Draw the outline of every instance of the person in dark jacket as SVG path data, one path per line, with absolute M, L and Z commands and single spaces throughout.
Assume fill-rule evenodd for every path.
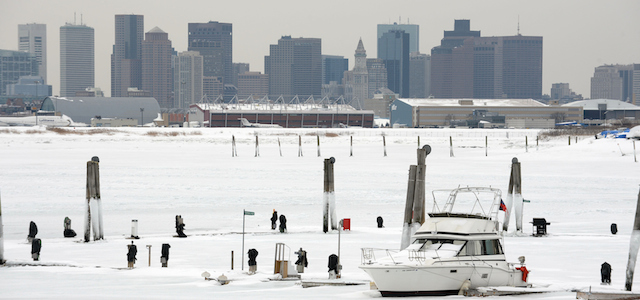
M 611 284 L 611 274 L 612 268 L 611 270 L 611 265 L 606 262 L 604 262 L 601 266 L 601 280 L 602 284 L 606 284 L 607 285 Z
M 131 245 L 128 245 L 128 251 L 127 255 L 128 267 L 130 269 L 134 268 L 134 266 L 136 259 L 137 252 L 137 248 L 133 241 L 132 240 Z
M 270 220 L 271 220 L 271 224 L 272 230 L 275 230 L 276 228 L 276 223 L 278 220 L 278 215 L 276 210 L 274 208 L 272 216 Z
M 301 248 L 300 249 L 300 250 L 294 253 L 298 255 L 298 258 L 295 263 L 297 266 L 297 272 L 299 273 L 303 273 L 305 267 L 308 267 L 308 263 L 306 255 L 307 255 L 307 252 Z
M 255 249 L 253 248 L 248 250 L 248 254 L 249 262 L 248 260 L 249 270 L 249 274 L 255 274 L 257 270 L 257 263 L 256 259 L 258 255 L 258 251 Z
M 287 231 L 286 223 L 287 221 L 285 215 L 280 215 L 279 220 L 280 218 L 280 222 L 279 229 L 282 234 L 283 233 Z
M 71 228 L 71 222 L 70 218 L 66 217 L 65 216 L 64 223 L 64 230 L 63 234 L 65 238 L 75 237 L 76 235 L 75 231 L 72 229 Z
M 176 215 L 176 231 L 178 235 L 178 237 L 187 237 L 187 235 L 183 232 L 184 230 L 185 225 L 182 217 L 180 216 L 182 215 Z
M 32 257 L 34 261 L 38 261 L 41 249 L 41 240 L 38 238 L 34 238 L 32 241 L 32 249 L 31 251 Z
M 334 254 L 331 254 L 329 257 L 328 263 L 329 273 L 329 279 L 336 279 L 338 274 L 339 274 L 338 267 L 338 256 Z

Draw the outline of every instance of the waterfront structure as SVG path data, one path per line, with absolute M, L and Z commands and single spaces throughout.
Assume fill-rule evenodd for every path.
M 77 92 L 83 92 L 87 88 L 95 86 L 95 47 L 94 28 L 81 24 L 79 25 L 67 23 L 60 27 L 60 96 L 65 97 L 71 97 L 75 96 Z
M 203 58 L 203 76 L 219 77 L 223 84 L 231 84 L 233 76 L 232 73 L 233 68 L 232 63 L 232 49 L 233 44 L 232 27 L 232 23 L 220 23 L 215 21 L 211 21 L 207 23 L 188 23 L 188 51 L 198 51 Z
M 145 39 L 142 44 L 142 89 L 149 92 L 158 102 L 161 108 L 173 108 L 173 99 L 172 95 L 173 89 L 172 58 L 172 45 L 167 33 L 157 27 L 155 27 L 145 34 Z
M 22 76 L 38 76 L 39 73 L 38 68 L 38 62 L 35 54 L 21 51 L 3 50 L 0 49 L 0 95 L 7 95 L 7 85 L 18 83 L 19 78 Z
M 203 57 L 196 51 L 187 51 L 179 53 L 177 56 L 173 56 L 174 74 L 174 108 L 187 108 L 192 104 L 200 101 L 203 95 Z
M 122 97 L 127 95 L 128 88 L 133 87 L 142 89 L 142 48 L 144 21 L 144 15 L 115 15 L 115 43 L 113 47 L 113 52 L 111 56 L 111 97 Z
M 378 58 L 383 59 L 387 72 L 387 88 L 401 95 L 401 97 L 409 97 L 409 80 L 410 75 L 409 62 L 409 34 L 401 30 L 391 30 L 382 34 L 382 35 L 378 40 Z
M 409 52 L 420 52 L 419 41 L 419 25 L 415 24 L 399 24 L 395 22 L 392 24 L 377 24 L 377 38 L 380 39 L 384 33 L 393 30 L 402 30 L 409 34 Z
M 521 35 L 498 37 L 480 37 L 480 31 L 470 31 L 470 20 L 455 20 L 454 31 L 445 31 L 440 45 L 431 49 L 431 94 L 437 98 L 475 98 L 496 99 L 501 98 L 524 99 L 542 99 L 542 37 Z
M 47 47 L 46 24 L 41 24 L 31 23 L 29 24 L 18 24 L 18 50 L 35 54 L 38 67 L 38 75 L 42 77 L 47 84 Z
M 276 45 L 270 45 L 270 54 L 265 57 L 265 74 L 269 74 L 269 94 L 274 97 L 283 96 L 286 98 L 291 98 L 296 95 L 306 98 L 312 95 L 321 96 L 322 76 L 321 39 L 317 38 L 291 38 L 291 36 L 282 36 Z

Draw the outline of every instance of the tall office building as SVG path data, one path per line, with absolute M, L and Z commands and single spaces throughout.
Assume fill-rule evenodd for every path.
M 95 57 L 94 34 L 94 29 L 83 24 L 77 25 L 68 23 L 60 27 L 60 96 L 65 97 L 74 97 L 77 92 L 82 92 L 89 88 L 95 87 Z
M 196 51 L 187 51 L 179 53 L 177 56 L 173 56 L 174 74 L 174 108 L 189 108 L 190 105 L 199 101 L 203 95 L 203 57 Z
M 409 49 L 410 53 L 413 52 L 420 52 L 419 41 L 419 25 L 415 24 L 402 24 L 395 23 L 391 24 L 377 24 L 377 38 L 380 39 L 384 33 L 394 30 L 402 30 L 409 34 Z
M 140 15 L 115 15 L 115 42 L 111 59 L 111 97 L 126 97 L 128 88 L 134 87 L 142 90 L 142 48 L 144 20 L 144 16 Z
M 343 78 L 344 72 L 348 70 L 348 59 L 342 56 L 328 55 L 322 55 L 322 84 L 328 84 L 332 81 L 339 83 L 341 83 Z
M 401 30 L 392 30 L 384 33 L 382 35 L 378 40 L 378 58 L 383 59 L 387 72 L 387 88 L 400 95 L 400 97 L 409 97 L 409 82 L 410 78 L 409 59 L 409 34 Z
M 38 61 L 35 54 L 21 51 L 1 50 L 0 48 L 0 95 L 7 95 L 7 86 L 11 84 L 15 84 L 19 82 L 20 77 L 25 76 L 38 76 Z
M 275 97 L 282 95 L 286 98 L 290 98 L 297 95 L 303 99 L 312 95 L 321 96 L 322 76 L 321 47 L 321 39 L 317 38 L 291 38 L 291 36 L 283 36 L 276 45 L 270 45 L 270 55 L 265 56 L 265 74 L 269 74 L 269 94 Z
M 387 89 L 387 72 L 386 68 L 382 59 L 375 58 L 371 58 L 366 60 L 367 69 L 368 77 L 368 99 L 372 99 L 374 97 L 374 93 L 382 88 Z
M 455 26 L 453 31 L 445 31 L 440 45 L 431 49 L 431 83 L 432 95 L 437 98 L 482 98 L 486 99 L 503 98 L 519 99 L 526 98 L 540 99 L 542 95 L 542 37 L 528 36 L 480 37 L 480 31 L 470 31 L 470 20 L 455 20 Z
M 47 51 L 46 24 L 41 24 L 32 23 L 30 24 L 19 24 L 18 27 L 19 51 L 23 51 L 35 54 L 38 66 L 38 74 L 43 78 L 45 83 L 47 83 Z
M 222 23 L 211 21 L 207 23 L 188 23 L 188 51 L 197 51 L 203 56 L 204 62 L 203 75 L 209 77 L 221 77 L 221 81 L 228 84 L 232 83 L 232 24 L 230 23 Z
M 619 100 L 636 104 L 640 98 L 640 64 L 629 64 L 627 65 L 604 65 L 595 68 L 594 74 L 591 80 L 591 99 L 610 99 Z
M 249 63 L 233 63 L 232 66 L 232 75 L 231 82 L 234 86 L 239 87 L 238 76 L 238 75 L 243 74 L 250 71 L 250 67 Z
M 142 44 L 142 89 L 150 92 L 152 97 L 156 99 L 161 108 L 173 108 L 172 97 L 173 87 L 172 64 L 172 45 L 167 33 L 157 27 L 155 27 L 145 34 L 145 39 Z
M 412 98 L 427 98 L 430 94 L 430 73 L 431 59 L 430 55 L 424 54 L 417 52 L 411 52 L 410 55 L 410 74 L 409 97 Z
M 238 75 L 238 97 L 241 99 L 245 99 L 251 96 L 255 99 L 258 99 L 268 95 L 269 83 L 269 78 L 267 74 L 262 74 L 259 72 L 245 72 Z
M 355 62 L 354 69 L 350 71 L 344 72 L 345 76 L 344 84 L 345 90 L 345 98 L 351 105 L 357 109 L 364 109 L 364 100 L 370 99 L 368 91 L 369 87 L 366 52 L 361 38 L 355 51 Z

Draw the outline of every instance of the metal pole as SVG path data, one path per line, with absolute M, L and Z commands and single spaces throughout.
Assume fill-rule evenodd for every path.
M 245 211 L 243 208 L 243 223 L 242 240 L 242 263 L 241 261 L 242 266 L 241 270 L 243 270 L 244 264 L 244 244 L 245 226 Z
M 232 249 L 231 254 L 231 270 L 235 269 L 234 268 L 234 252 Z

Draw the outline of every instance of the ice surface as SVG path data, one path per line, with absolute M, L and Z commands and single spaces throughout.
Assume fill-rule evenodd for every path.
M 301 247 L 308 252 L 309 266 L 302 275 L 304 280 L 328 279 L 328 255 L 338 252 L 338 232 L 322 233 L 323 158 L 335 157 L 335 187 L 338 219 L 351 218 L 351 230 L 341 232 L 342 280 L 367 281 L 369 276 L 358 268 L 362 248 L 399 248 L 402 231 L 408 166 L 415 163 L 416 137 L 433 148 L 427 159 L 426 191 L 463 186 L 492 186 L 507 191 L 512 157 L 522 162 L 522 179 L 528 201 L 524 206 L 524 224 L 540 216 L 550 222 L 548 237 L 505 236 L 506 259 L 513 262 L 524 255 L 533 285 L 565 291 L 507 298 L 522 299 L 576 299 L 574 290 L 600 287 L 600 265 L 606 261 L 613 267 L 611 289 L 622 291 L 640 176 L 640 166 L 631 155 L 621 156 L 617 142 L 625 153 L 634 152 L 631 140 L 582 138 L 568 146 L 566 137 L 541 140 L 539 148 L 525 153 L 525 136 L 532 140 L 538 135 L 536 130 L 366 129 L 293 130 L 289 129 L 143 128 L 120 129 L 100 134 L 59 134 L 39 128 L 13 128 L 9 131 L 0 130 L 0 170 L 5 258 L 12 267 L 0 267 L 0 298 L 46 298 L 50 299 L 125 298 L 181 299 L 198 298 L 232 299 L 349 298 L 363 299 L 380 296 L 367 285 L 303 288 L 294 281 L 273 281 L 275 244 L 281 242 L 295 250 Z M 83 244 L 81 235 L 71 239 L 63 238 L 63 219 L 69 215 L 77 233 L 86 207 L 86 163 L 93 156 L 100 156 L 101 193 L 105 240 Z M 258 274 L 250 276 L 240 270 L 243 208 L 256 213 L 246 218 L 245 249 L 258 249 Z M 135 270 L 126 270 L 126 253 L 132 218 L 139 221 L 138 259 Z M 40 262 L 32 262 L 26 238 L 31 219 L 38 224 L 42 247 Z M 287 216 L 287 234 L 271 230 L 269 220 L 273 209 Z M 297 155 L 299 133 L 307 153 L 317 147 L 316 132 L 320 135 L 323 157 Z M 187 239 L 175 238 L 174 217 L 179 214 L 185 219 Z M 167 268 L 160 268 L 160 250 L 163 242 L 172 245 Z M 232 282 L 224 286 L 200 277 L 205 270 L 215 278 L 224 273 Z M 255 134 L 260 135 L 261 155 L 254 158 Z M 238 157 L 230 157 L 232 134 L 236 137 Z M 449 136 L 454 140 L 455 157 L 449 157 Z M 492 152 L 485 157 L 484 144 L 487 135 Z M 610 223 L 618 223 L 618 235 L 610 234 Z M 384 217 L 385 228 L 377 228 L 376 216 Z M 383 156 L 382 132 L 387 141 L 387 157 Z M 351 158 L 349 137 L 353 135 L 353 154 Z M 146 245 L 152 245 L 150 266 Z M 87 132 L 93 128 L 76 128 L 74 132 Z M 282 158 L 279 154 L 278 137 L 282 145 Z M 525 225 L 524 232 L 531 234 L 532 228 Z M 231 271 L 232 250 L 236 261 Z M 297 258 L 290 250 L 289 262 Z

